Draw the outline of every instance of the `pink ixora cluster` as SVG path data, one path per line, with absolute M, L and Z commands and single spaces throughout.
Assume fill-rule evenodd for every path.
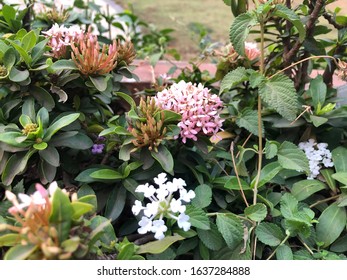
M 181 130 L 180 135 L 182 138 L 182 142 L 185 143 L 187 139 L 192 139 L 193 141 L 197 141 L 197 134 L 202 133 L 211 136 L 216 136 L 217 132 L 221 129 L 223 121 L 220 116 L 220 111 L 222 110 L 223 104 L 219 97 L 214 94 L 210 94 L 208 89 L 204 88 L 202 84 L 196 85 L 190 82 L 180 81 L 179 83 L 175 83 L 169 88 L 157 93 L 155 98 L 157 104 L 161 109 L 174 111 L 182 116 L 181 120 L 178 124 Z
M 71 52 L 68 52 L 68 46 L 72 46 L 70 45 L 77 40 L 80 36 L 84 34 L 84 31 L 78 26 L 65 27 L 64 25 L 59 26 L 56 22 L 52 27 L 52 28 L 45 32 L 42 32 L 45 36 L 50 38 L 48 44 L 51 48 L 52 56 L 58 59 L 60 58 L 64 58 Z

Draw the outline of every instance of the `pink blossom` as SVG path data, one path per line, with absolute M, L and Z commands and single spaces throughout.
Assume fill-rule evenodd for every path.
M 50 38 L 48 44 L 51 48 L 51 55 L 57 59 L 62 58 L 67 56 L 68 52 L 68 46 L 69 46 L 79 38 L 79 36 L 83 35 L 84 31 L 77 26 L 72 26 L 68 28 L 63 25 L 59 26 L 56 22 L 52 27 L 52 28 L 45 32 L 42 32 L 45 36 Z
M 256 43 L 246 42 L 245 45 L 245 54 L 247 58 L 251 61 L 257 59 L 260 55 L 261 53 L 259 49 L 258 48 Z
M 214 94 L 210 94 L 208 89 L 204 88 L 202 84 L 194 85 L 190 82 L 180 81 L 179 83 L 175 83 L 169 88 L 157 93 L 155 99 L 158 106 L 165 110 L 170 110 L 175 112 L 181 114 L 182 118 L 178 125 L 181 130 L 180 135 L 184 144 L 188 138 L 197 141 L 197 135 L 200 133 L 211 136 L 216 135 L 219 130 L 221 130 L 222 124 L 224 120 L 220 118 L 220 112 L 223 106 L 222 102 L 218 96 Z

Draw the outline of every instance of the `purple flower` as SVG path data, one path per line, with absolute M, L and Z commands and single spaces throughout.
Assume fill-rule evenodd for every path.
M 91 151 L 93 155 L 94 154 L 101 154 L 103 151 L 105 144 L 94 144 Z

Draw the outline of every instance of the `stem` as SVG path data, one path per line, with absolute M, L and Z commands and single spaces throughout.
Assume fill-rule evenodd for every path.
M 312 208 L 322 203 L 327 202 L 331 200 L 334 200 L 340 197 L 340 195 L 337 195 L 321 200 L 318 201 L 309 206 L 309 208 Z
M 311 255 L 315 254 L 314 253 L 304 241 L 299 237 L 298 238 L 300 241 Z
M 240 179 L 237 168 L 234 155 L 234 142 L 232 142 L 230 147 L 230 151 L 232 158 L 233 165 L 235 173 L 240 189 L 241 195 L 247 207 L 249 207 L 249 205 L 244 193 Z
M 285 243 L 288 239 L 290 236 L 290 234 L 287 234 L 283 241 L 279 244 L 279 245 L 272 253 L 267 259 L 268 260 L 270 260 L 275 254 L 279 247 Z
M 112 40 L 112 34 L 111 27 L 112 27 L 110 19 L 110 12 L 109 5 L 106 5 L 107 20 L 108 24 L 109 34 L 109 39 Z
M 334 57 L 327 55 L 320 55 L 318 56 L 313 56 L 305 58 L 286 67 L 277 72 L 268 78 L 268 79 L 272 79 L 275 76 L 295 66 L 296 65 L 308 60 L 314 59 L 325 58 L 329 58 L 333 59 L 336 64 L 338 64 L 338 61 Z

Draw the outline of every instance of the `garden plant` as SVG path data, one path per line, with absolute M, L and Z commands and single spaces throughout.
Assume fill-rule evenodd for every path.
M 328 10 L 333 0 L 253 0 L 223 0 L 233 19 L 230 29 L 230 43 L 220 48 L 215 44 L 210 54 L 217 63 L 217 71 L 214 77 L 206 77 L 195 64 L 193 70 L 182 72 L 177 79 L 161 77 L 152 88 L 141 92 L 130 91 L 124 84 L 124 78 L 138 79 L 131 65 L 137 54 L 143 57 L 149 56 L 152 64 L 165 55 L 178 55 L 168 48 L 170 30 L 152 30 L 146 34 L 139 33 L 136 25 L 147 26 L 128 10 L 121 15 L 128 18 L 129 33 L 118 37 L 111 32 L 111 27 L 126 30 L 115 15 L 103 14 L 97 5 L 76 0 L 73 9 L 33 3 L 24 8 L 2 4 L 0 16 L 0 259 L 72 259 L 153 260 L 194 259 L 213 260 L 232 259 L 251 260 L 276 259 L 280 260 L 347 259 L 347 196 L 347 101 L 343 91 L 335 87 L 332 77 L 347 78 L 347 17 L 340 14 L 340 9 Z M 100 23 L 103 18 L 107 21 L 106 27 Z

